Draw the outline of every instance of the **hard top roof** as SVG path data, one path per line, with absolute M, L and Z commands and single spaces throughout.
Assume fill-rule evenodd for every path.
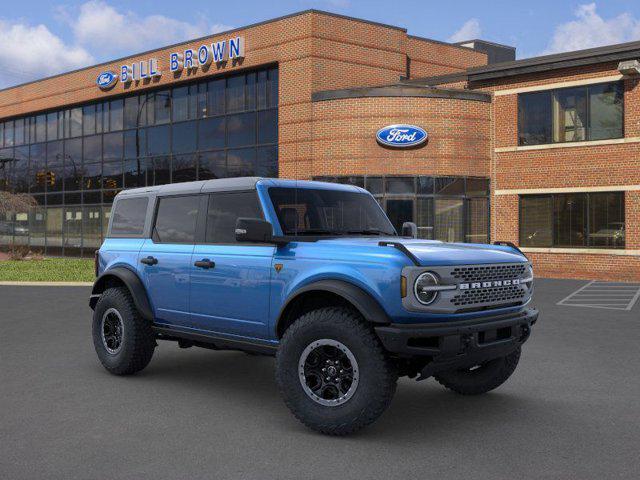
M 222 191 L 243 191 L 255 189 L 258 182 L 263 183 L 269 186 L 275 186 L 291 188 L 297 187 L 300 188 L 327 188 L 352 191 L 365 191 L 362 189 L 352 185 L 337 184 L 326 182 L 299 180 L 293 180 L 274 178 L 250 177 L 236 177 L 230 178 L 206 180 L 189 182 L 177 183 L 146 187 L 124 190 L 118 194 L 118 197 L 123 197 L 149 195 L 175 195 L 184 194 L 207 193 Z

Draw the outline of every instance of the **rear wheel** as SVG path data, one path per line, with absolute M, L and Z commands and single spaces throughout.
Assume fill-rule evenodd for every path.
M 513 374 L 518 364 L 521 353 L 521 349 L 519 348 L 510 354 L 473 367 L 443 372 L 433 376 L 437 381 L 447 388 L 457 393 L 464 395 L 476 395 L 488 392 L 500 386 Z
M 385 353 L 370 326 L 363 321 L 359 315 L 349 309 L 329 307 L 313 311 L 302 316 L 284 333 L 276 360 L 276 374 L 278 386 L 286 404 L 298 419 L 308 427 L 325 434 L 342 435 L 353 433 L 376 420 L 387 408 L 395 392 L 397 377 L 396 369 Z
M 135 373 L 145 368 L 152 358 L 156 344 L 154 335 L 151 328 L 151 324 L 139 315 L 129 291 L 123 287 L 107 289 L 101 296 L 96 305 L 94 312 L 92 329 L 94 346 L 99 359 L 103 366 L 111 373 L 118 375 L 126 375 Z

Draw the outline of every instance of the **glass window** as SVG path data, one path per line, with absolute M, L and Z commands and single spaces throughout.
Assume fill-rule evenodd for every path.
M 55 141 L 53 142 L 48 142 L 46 147 L 47 151 L 46 184 L 47 192 L 63 191 L 63 184 L 65 180 L 65 175 L 63 153 L 63 141 Z
M 152 158 L 150 165 L 153 170 L 149 172 L 149 176 L 148 178 L 149 184 L 155 185 L 159 185 L 171 183 L 171 161 L 170 157 L 166 156 L 161 156 Z
M 123 129 L 124 120 L 123 119 L 123 102 L 122 98 L 117 100 L 113 100 L 109 102 L 109 131 L 118 131 Z
M 84 190 L 90 190 L 99 189 L 101 185 L 102 169 L 102 163 L 85 163 L 83 166 L 83 177 L 82 182 Z
M 103 103 L 99 103 L 95 105 L 96 111 L 95 119 L 96 121 L 96 133 L 101 133 L 106 130 L 106 123 L 108 123 L 108 119 L 105 118 L 107 113 L 108 107 L 107 102 Z
M 418 230 L 418 238 L 425 239 L 433 239 L 434 235 L 434 225 L 433 198 L 425 198 L 419 197 L 416 201 L 416 223 Z
M 207 116 L 207 84 L 203 83 L 198 84 L 193 86 L 192 91 L 195 90 L 197 91 L 195 118 L 202 118 Z
M 25 119 L 21 118 L 14 121 L 14 144 L 17 146 L 25 144 L 25 135 L 26 131 L 25 126 Z M 57 133 L 54 128 L 54 134 Z M 57 138 L 56 135 L 53 139 Z
M 113 214 L 113 219 L 109 236 L 130 235 L 142 235 L 144 227 L 146 216 L 148 201 L 148 197 L 140 197 L 138 198 L 120 199 L 116 204 L 115 210 Z
M 414 210 L 413 212 L 414 203 L 414 199 L 390 199 L 392 198 L 386 200 L 386 213 L 397 232 L 402 232 L 402 225 L 406 222 L 413 222 L 414 218 Z
M 171 105 L 171 101 L 170 92 L 167 90 L 163 91 L 153 93 L 154 101 L 152 102 L 154 105 L 154 124 L 160 124 L 167 123 L 170 121 Z
M 233 177 L 254 176 L 256 171 L 256 153 L 255 148 L 244 148 L 246 149 L 229 150 L 227 153 L 227 172 L 228 176 Z
M 186 153 L 196 151 L 196 139 L 197 129 L 195 121 L 190 121 L 188 122 L 174 123 L 172 126 L 172 149 L 173 153 Z
M 268 107 L 278 107 L 278 92 L 279 84 L 278 77 L 279 73 L 277 68 L 271 68 L 268 73 Z
M 558 90 L 554 93 L 552 110 L 553 112 L 553 142 L 565 142 L 582 141 L 586 140 L 587 120 L 587 89 L 583 87 Z
M 261 177 L 270 178 L 274 178 L 278 177 L 277 146 L 257 147 L 257 166 L 256 175 Z
M 74 108 L 70 110 L 70 115 L 69 125 L 70 137 L 82 136 L 82 108 Z
M 551 91 L 522 94 L 518 95 L 518 110 L 519 145 L 529 145 L 551 143 L 551 120 L 552 116 L 551 111 Z
M 83 158 L 85 163 L 93 163 L 101 161 L 102 157 L 102 135 L 95 135 L 93 136 L 84 137 L 83 142 Z
M 46 121 L 46 115 L 39 115 L 35 117 L 36 124 L 35 122 L 35 135 L 37 143 L 46 141 L 46 133 L 47 128 Z M 5 139 L 6 141 L 6 136 Z
M 593 247 L 616 248 L 624 248 L 625 244 L 625 226 L 624 193 L 595 193 L 589 195 L 589 245 Z
M 623 137 L 623 82 L 609 83 L 523 94 L 519 94 L 519 110 L 518 117 L 519 145 L 531 145 L 558 142 L 572 142 Z
M 16 147 L 14 151 L 15 164 L 13 170 L 13 183 L 14 188 L 17 193 L 27 193 L 29 188 L 29 168 L 28 170 L 29 162 L 29 147 L 27 145 L 19 147 Z M 0 157 L 2 157 L 1 152 Z
M 256 74 L 257 73 L 254 72 L 246 74 L 245 99 L 245 110 L 256 110 Z
M 174 88 L 172 94 L 172 117 L 174 122 L 183 121 L 189 119 L 189 86 L 183 86 L 185 87 Z
M 225 151 L 220 151 L 216 152 L 210 152 L 200 153 L 198 157 L 198 179 L 203 180 L 221 178 L 227 177 L 226 156 Z
M 203 119 L 198 122 L 199 133 L 198 134 L 198 148 L 201 150 L 207 150 L 211 149 L 224 148 L 226 142 L 225 141 L 226 134 L 225 129 L 226 123 L 224 117 L 217 117 L 215 118 L 211 118 Z
M 135 95 L 124 98 L 123 126 L 125 129 L 136 128 L 138 125 L 139 102 L 138 104 L 139 97 L 136 94 Z
M 136 129 L 134 130 L 129 130 L 124 132 L 124 158 L 132 158 L 146 156 L 146 130 L 142 129 Z
M 434 186 L 435 182 L 433 177 L 419 176 L 417 179 L 417 190 L 418 194 L 424 194 L 429 195 L 434 193 Z
M 552 245 L 553 223 L 553 196 L 522 196 L 520 202 L 520 245 L 527 247 L 548 247 Z
M 278 139 L 277 137 L 278 133 L 277 120 L 277 110 L 271 109 L 272 110 L 258 111 L 258 137 L 257 142 L 258 144 L 273 143 L 277 143 Z
M 375 195 L 383 193 L 383 177 L 366 177 L 365 182 L 365 187 L 371 194 Z
M 415 194 L 414 177 L 386 177 L 386 193 L 391 194 Z
M 106 161 L 103 163 L 102 178 L 102 188 L 107 189 L 118 189 L 122 188 L 123 184 L 123 164 L 121 160 L 119 161 Z
M 435 198 L 435 239 L 447 242 L 464 242 L 464 199 L 451 199 Z
M 88 207 L 84 207 L 82 211 L 83 247 L 99 248 L 102 241 L 102 210 L 100 206 L 92 206 Z
M 369 194 L 350 191 L 313 189 L 309 188 L 301 189 L 274 187 L 269 189 L 269 194 L 278 218 L 282 230 L 285 235 L 333 235 L 346 233 L 380 235 L 378 234 L 395 235 L 393 227 L 376 202 Z
M 465 241 L 472 243 L 488 243 L 489 239 L 488 230 L 488 225 L 489 213 L 488 206 L 489 202 L 487 198 L 472 198 L 467 201 L 467 226 L 465 236 Z
M 489 196 L 489 180 L 480 178 L 466 178 L 466 192 L 468 196 Z
M 147 166 L 150 160 L 146 159 L 136 158 L 134 159 L 128 159 L 124 161 L 124 184 L 125 188 L 130 188 L 143 187 L 147 185 Z
M 96 116 L 95 105 L 90 105 L 83 107 L 83 120 L 84 118 L 83 127 L 83 135 L 92 135 L 96 133 Z
M 226 111 L 230 113 L 241 111 L 245 110 L 245 75 L 236 75 L 228 78 L 226 88 Z
M 32 194 L 35 193 L 45 192 L 46 180 L 46 144 L 35 144 L 30 146 L 29 178 L 29 189 Z
M 589 87 L 590 115 L 590 131 L 589 140 L 595 140 L 623 137 L 623 84 L 619 82 L 615 83 L 603 84 Z
M 464 178 L 460 177 L 439 177 L 435 179 L 435 193 L 441 195 L 464 195 L 465 189 Z
M 106 162 L 106 160 L 120 159 L 123 157 L 123 135 L 121 131 L 117 133 L 111 133 L 103 135 L 103 158 Z
M 223 114 L 225 111 L 225 81 L 223 78 L 218 80 L 210 81 L 207 85 L 208 92 L 207 109 L 207 116 L 213 116 Z
M 586 194 L 582 193 L 521 196 L 520 201 L 520 242 L 522 246 L 539 247 L 562 247 L 625 248 L 625 227 L 624 192 Z
M 159 201 L 157 215 L 153 233 L 154 241 L 160 243 L 193 243 L 195 239 L 196 225 L 200 195 L 191 195 L 189 196 L 181 196 L 160 198 Z
M 256 142 L 256 117 L 255 113 L 244 113 L 242 114 L 231 115 L 227 116 L 227 145 L 230 147 L 237 147 L 250 145 L 254 145 Z
M 152 127 L 147 129 L 147 140 L 148 144 L 147 147 L 149 155 L 161 155 L 170 153 L 170 134 L 168 124 L 163 126 Z
M 259 204 L 256 192 L 253 191 L 249 192 L 227 193 L 212 194 L 209 198 L 205 239 L 206 243 L 216 243 L 231 244 L 236 242 L 235 235 L 236 222 L 238 218 L 262 218 L 261 208 Z
M 172 162 L 172 182 L 176 183 L 179 182 L 184 182 L 195 181 L 197 178 L 197 158 L 195 154 L 190 154 L 186 155 L 178 155 L 173 157 Z
M 262 70 L 257 73 L 257 83 L 256 87 L 257 103 L 257 108 L 262 109 L 267 108 L 268 104 L 267 92 L 268 88 L 268 71 Z

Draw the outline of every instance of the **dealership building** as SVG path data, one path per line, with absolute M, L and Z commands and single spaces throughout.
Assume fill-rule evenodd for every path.
M 313 10 L 303 12 L 0 90 L 0 190 L 31 195 L 38 206 L 0 216 L 0 245 L 28 245 L 49 255 L 90 256 L 99 245 L 107 227 L 113 197 L 122 189 L 211 178 L 257 176 L 323 180 L 362 186 L 374 195 L 398 228 L 407 220 L 417 223 L 419 238 L 484 243 L 499 240 L 516 243 L 532 260 L 539 276 L 640 280 L 640 63 L 640 41 L 515 61 L 515 48 L 475 39 L 457 45 L 407 34 L 406 29 Z M 425 137 L 410 146 L 380 136 L 393 125 Z

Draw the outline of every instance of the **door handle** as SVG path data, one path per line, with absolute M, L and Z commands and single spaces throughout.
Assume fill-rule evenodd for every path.
M 147 265 L 154 265 L 158 263 L 158 259 L 152 256 L 147 256 L 149 257 L 143 258 L 140 261 L 140 262 Z
M 207 269 L 214 268 L 215 266 L 215 262 L 211 261 L 208 259 L 204 259 L 199 261 L 194 262 L 194 266 L 198 267 L 199 268 Z

